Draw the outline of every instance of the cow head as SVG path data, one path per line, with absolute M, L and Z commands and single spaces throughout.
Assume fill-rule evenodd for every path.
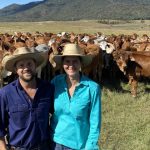
M 123 52 L 119 52 L 115 51 L 113 54 L 113 57 L 116 62 L 116 63 L 121 71 L 126 75 L 127 64 L 128 64 L 129 59 L 129 55 L 128 54 Z

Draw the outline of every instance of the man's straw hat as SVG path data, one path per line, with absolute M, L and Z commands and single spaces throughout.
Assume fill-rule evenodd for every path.
M 92 56 L 90 55 L 85 55 L 84 51 L 76 44 L 68 43 L 70 44 L 66 44 L 64 47 L 62 55 L 54 55 L 54 56 L 53 58 L 57 65 L 58 64 L 62 64 L 62 57 L 69 56 L 77 56 L 81 57 L 83 67 L 84 66 L 86 66 L 90 64 L 92 60 Z
M 7 55 L 3 58 L 2 63 L 2 64 L 6 70 L 13 72 L 15 71 L 15 64 L 16 62 L 21 60 L 23 59 L 30 58 L 35 60 L 37 65 L 37 67 L 41 65 L 44 60 L 44 58 L 38 51 L 33 48 L 21 47 L 22 48 L 17 48 L 13 53 L 12 55 Z

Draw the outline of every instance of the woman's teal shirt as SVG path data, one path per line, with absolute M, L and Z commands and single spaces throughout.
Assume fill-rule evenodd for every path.
M 73 149 L 80 150 L 97 150 L 98 148 L 98 139 L 100 134 L 101 116 L 101 93 L 100 86 L 96 83 L 85 76 L 81 75 L 80 83 L 76 87 L 72 97 L 69 97 L 67 89 L 66 78 L 66 74 L 56 76 L 52 81 L 52 85 L 53 84 L 55 88 L 54 101 L 54 113 L 51 118 L 50 123 L 50 131 L 51 139 L 57 143 L 64 145 Z

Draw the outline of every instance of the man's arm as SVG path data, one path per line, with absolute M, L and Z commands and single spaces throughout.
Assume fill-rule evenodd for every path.
M 5 138 L 4 137 L 0 137 L 0 150 L 7 150 L 6 141 L 5 143 Z
M 7 121 L 6 117 L 7 119 L 6 115 L 7 117 L 5 109 L 5 104 L 2 94 L 3 93 L 1 89 L 0 91 L 0 150 L 7 150 L 6 141 L 5 140 L 6 130 L 5 125 L 7 124 L 6 121 L 7 123 L 6 119 Z

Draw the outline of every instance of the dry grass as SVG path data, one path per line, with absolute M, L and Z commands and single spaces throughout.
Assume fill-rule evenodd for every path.
M 7 32 L 10 33 L 14 33 L 15 31 L 26 32 L 30 32 L 32 33 L 36 31 L 43 32 L 49 32 L 56 33 L 64 31 L 66 32 L 85 33 L 92 33 L 101 32 L 107 35 L 114 34 L 131 34 L 136 33 L 140 35 L 145 34 L 150 34 L 150 21 L 144 21 L 143 23 L 140 21 L 120 21 L 119 24 L 102 24 L 97 22 L 99 21 L 86 21 L 82 20 L 84 21 L 64 21 L 66 22 L 60 21 L 56 21 L 38 22 L 11 22 L 7 23 L 3 22 L 0 23 L 0 32 L 3 33 Z

